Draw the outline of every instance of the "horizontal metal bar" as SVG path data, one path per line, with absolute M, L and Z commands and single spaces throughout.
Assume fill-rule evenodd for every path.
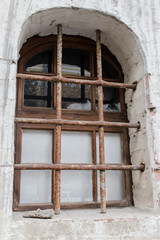
M 22 79 L 34 80 L 47 81 L 59 82 L 59 81 L 63 83 L 72 83 L 76 84 L 91 85 L 100 85 L 105 87 L 122 88 L 136 89 L 136 84 L 130 84 L 115 82 L 110 82 L 114 79 L 108 79 L 108 82 L 107 79 L 105 81 L 101 79 L 102 80 L 95 80 L 77 79 L 67 78 L 60 76 L 43 76 L 39 75 L 23 74 L 19 74 L 21 73 L 17 74 L 17 78 Z
M 88 126 L 95 126 L 112 127 L 116 127 L 133 128 L 140 128 L 140 124 L 138 123 L 132 123 L 120 122 L 116 122 L 98 121 L 81 121 L 73 120 L 55 119 L 45 119 L 27 118 L 15 118 L 15 122 L 18 123 L 27 123 L 40 124 L 44 124 L 67 125 Z
M 54 170 L 52 169 L 57 170 L 121 170 L 126 171 L 124 170 L 130 171 L 139 170 L 144 172 L 145 166 L 144 164 L 138 165 L 132 165 L 114 164 L 75 164 L 60 164 L 36 163 L 30 164 L 32 163 L 22 163 L 20 164 L 14 164 L 14 169 L 17 170 L 40 170 L 38 169 L 47 170 L 49 169 Z

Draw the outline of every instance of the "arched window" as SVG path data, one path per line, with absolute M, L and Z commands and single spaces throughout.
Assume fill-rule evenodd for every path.
M 105 212 L 106 205 L 117 206 L 127 206 L 132 204 L 131 189 L 131 174 L 127 171 L 122 171 L 127 168 L 132 171 L 133 166 L 128 166 L 130 163 L 129 156 L 127 127 L 138 127 L 138 124 L 128 124 L 127 119 L 124 97 L 124 88 L 126 87 L 135 89 L 135 85 L 123 84 L 123 74 L 120 66 L 117 60 L 106 47 L 100 44 L 100 32 L 97 30 L 97 43 L 90 39 L 77 36 L 64 36 L 62 41 L 61 27 L 59 27 L 58 41 L 56 36 L 39 37 L 37 36 L 31 38 L 24 44 L 20 52 L 17 80 L 16 134 L 15 174 L 14 193 L 14 210 L 22 210 L 55 207 L 55 212 L 59 213 L 61 203 L 61 208 L 96 207 L 100 206 L 101 201 L 101 211 Z

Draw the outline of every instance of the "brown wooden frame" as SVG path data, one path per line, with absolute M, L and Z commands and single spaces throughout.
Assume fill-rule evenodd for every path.
M 127 206 L 132 204 L 131 183 L 131 175 L 128 171 L 124 171 L 124 201 L 105 201 L 105 190 L 103 186 L 105 185 L 105 171 L 110 167 L 104 163 L 104 132 L 115 132 L 121 134 L 123 152 L 122 152 L 123 166 L 111 166 L 115 170 L 144 170 L 144 166 L 130 166 L 128 142 L 128 132 L 126 128 L 131 127 L 139 128 L 139 124 L 131 124 L 127 122 L 126 109 L 124 99 L 124 88 L 128 88 L 135 89 L 136 85 L 123 83 L 123 75 L 121 67 L 116 59 L 105 46 L 101 45 L 100 36 L 100 31 L 97 31 L 97 45 L 92 40 L 81 37 L 63 36 L 64 47 L 69 47 L 90 50 L 91 77 L 76 77 L 76 79 L 72 76 L 62 76 L 62 27 L 58 25 L 58 41 L 56 36 L 40 37 L 34 37 L 30 39 L 24 44 L 20 53 L 21 56 L 19 61 L 17 79 L 17 103 L 16 107 L 15 136 L 16 141 L 15 154 L 14 201 L 13 206 L 14 210 L 33 210 L 39 207 L 43 209 L 50 208 L 54 208 L 56 214 L 60 214 L 60 208 L 79 208 L 101 207 L 101 212 L 106 212 L 106 206 Z M 38 129 L 53 130 L 53 164 L 47 169 L 52 169 L 52 204 L 20 204 L 20 170 L 25 169 L 29 169 L 26 164 L 21 164 L 22 129 Z M 92 156 L 94 168 L 90 166 L 93 172 L 93 202 L 89 203 L 70 203 L 60 204 L 60 171 L 64 164 L 60 164 L 61 158 L 60 154 L 61 148 L 61 130 L 66 131 L 88 131 L 92 133 Z M 88 111 L 81 111 L 65 109 L 61 109 L 61 92 L 62 82 L 73 81 L 82 84 L 81 79 L 90 85 L 92 80 L 95 83 L 91 87 L 92 100 L 94 98 L 95 85 L 97 85 L 99 94 L 98 101 L 98 113 L 95 109 L 95 101 L 92 101 L 92 110 Z M 24 107 L 23 103 L 24 78 L 42 80 L 48 81 L 53 81 L 54 89 L 54 103 L 52 108 Z M 49 48 L 53 49 L 53 74 L 41 74 L 25 72 L 24 69 L 25 64 L 31 57 L 40 52 Z M 104 81 L 114 87 L 120 88 L 120 96 L 121 112 L 103 112 L 103 96 L 102 87 L 105 83 Z M 105 58 L 112 64 L 119 74 L 119 79 L 102 79 L 101 60 L 101 48 Z M 98 166 L 96 162 L 96 143 L 95 139 L 97 131 L 100 135 L 100 165 L 99 167 L 101 179 L 101 204 L 97 202 L 97 174 Z M 97 46 L 97 79 L 94 78 L 93 55 Z M 28 166 L 32 169 L 38 170 L 38 164 Z M 78 165 L 79 170 L 86 167 Z M 44 170 L 46 165 L 39 165 Z M 67 169 L 71 169 L 70 165 Z

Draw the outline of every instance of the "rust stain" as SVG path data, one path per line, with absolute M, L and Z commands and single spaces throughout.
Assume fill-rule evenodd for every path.
M 36 80 L 45 81 L 59 82 L 66 83 L 70 83 L 79 84 L 95 86 L 104 86 L 108 87 L 121 88 L 136 89 L 136 84 L 130 84 L 114 82 L 111 82 L 109 78 L 108 79 L 109 82 L 106 81 L 107 79 L 105 81 L 103 80 L 96 80 L 93 76 L 92 80 L 79 79 L 67 78 L 63 77 L 62 75 L 58 74 L 55 76 L 45 76 L 29 74 L 24 74 L 18 73 L 17 76 L 18 79 Z M 58 57 L 58 61 L 61 61 L 61 57 Z M 62 70 L 58 68 L 59 72 Z
M 154 151 L 154 159 L 155 163 L 158 163 L 157 155 L 157 151 Z
M 148 74 L 146 77 L 146 90 L 150 89 L 149 88 L 149 82 L 151 75 L 152 74 Z
M 52 26 L 55 21 L 56 20 L 52 20 L 49 26 Z
M 160 181 L 160 170 L 156 169 L 155 171 L 154 169 L 155 179 L 158 181 Z
M 58 33 L 57 38 L 57 74 L 58 76 L 62 76 L 62 26 L 58 24 L 57 29 Z M 60 214 L 60 198 L 61 180 L 61 174 L 60 170 L 56 170 L 55 175 L 55 214 Z M 61 163 L 61 125 L 56 125 L 56 163 L 59 164 Z M 57 84 L 57 89 L 56 114 L 57 119 L 61 119 L 61 115 L 62 109 L 61 110 L 62 88 L 62 84 L 63 83 L 59 82 Z
M 153 116 L 155 116 L 156 112 L 154 111 L 152 111 L 151 114 Z
M 104 221 L 108 223 L 110 223 L 114 221 L 114 219 L 110 218 L 108 219 L 94 219 L 95 222 L 104 222 Z

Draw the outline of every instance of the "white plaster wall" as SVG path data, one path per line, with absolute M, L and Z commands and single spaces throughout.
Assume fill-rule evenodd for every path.
M 160 0 L 132 0 L 128 1 L 124 0 L 85 0 L 81 1 L 75 0 L 50 1 L 24 0 L 0 0 L 0 27 L 1 31 L 0 44 L 0 206 L 1 216 L 12 216 L 12 210 L 13 170 L 14 154 L 14 118 L 16 94 L 16 79 L 17 63 L 19 56 L 19 51 L 26 39 L 36 34 L 41 35 L 47 35 L 52 33 L 56 33 L 56 25 L 60 23 L 63 25 L 64 33 L 86 36 L 95 39 L 95 30 L 99 28 L 102 32 L 102 41 L 111 51 L 117 58 L 122 66 L 125 78 L 125 82 L 138 82 L 137 90 L 133 92 L 130 90 L 126 91 L 126 101 L 128 109 L 128 117 L 131 122 L 141 121 L 141 128 L 137 133 L 137 130 L 130 130 L 131 143 L 130 145 L 131 161 L 135 164 L 142 161 L 146 163 L 146 170 L 143 174 L 137 172 L 133 174 L 133 189 L 135 205 L 140 207 L 144 206 L 156 209 L 160 207 L 160 178 L 159 174 L 160 154 L 159 144 L 160 140 L 160 86 L 159 82 L 160 74 Z M 13 239 L 6 237 L 3 239 Z

